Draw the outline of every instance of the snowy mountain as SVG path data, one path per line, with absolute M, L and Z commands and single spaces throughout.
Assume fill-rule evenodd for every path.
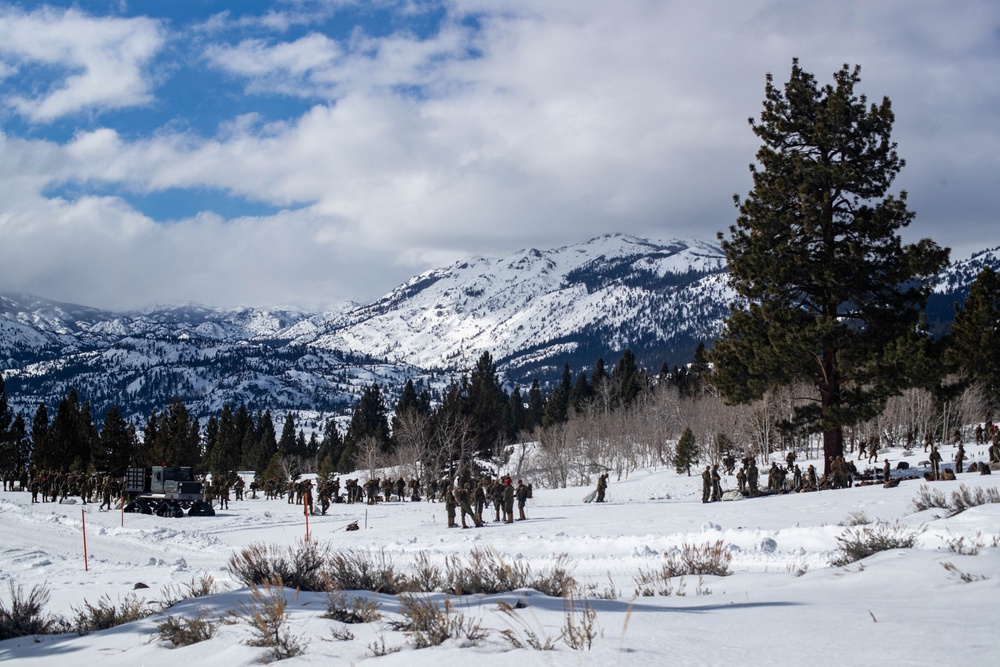
M 256 309 L 221 310 L 199 306 L 159 306 L 123 314 L 14 294 L 0 297 L 0 362 L 12 403 L 27 413 L 43 401 L 50 407 L 72 387 L 91 403 L 97 416 L 114 403 L 133 416 L 147 415 L 178 396 L 198 415 L 217 410 L 224 402 L 258 408 L 310 410 L 318 413 L 345 411 L 363 387 L 377 380 L 391 395 L 409 378 L 432 389 L 472 366 L 483 351 L 489 351 L 513 382 L 556 376 L 566 362 L 580 370 L 603 356 L 612 363 L 624 348 L 631 347 L 640 361 L 654 367 L 687 361 L 699 341 L 714 337 L 730 297 L 724 282 L 724 258 L 719 248 L 699 241 L 656 242 L 615 234 L 555 250 L 525 250 L 503 259 L 478 258 L 421 274 L 373 303 L 319 313 Z
M 29 415 L 44 401 L 50 409 L 74 386 L 100 419 L 107 408 L 116 404 L 130 417 L 143 418 L 179 397 L 198 416 L 218 411 L 224 403 L 245 404 L 252 409 L 300 410 L 319 414 L 347 411 L 362 390 L 373 382 L 394 386 L 412 377 L 419 385 L 431 376 L 407 364 L 382 364 L 361 354 L 312 348 L 283 341 L 280 333 L 310 317 L 302 313 L 253 309 L 219 310 L 201 307 L 158 307 L 130 313 L 114 313 L 52 302 L 23 295 L 0 296 L 0 366 L 12 406 Z
M 565 362 L 577 369 L 594 363 L 597 358 L 632 347 L 641 360 L 653 364 L 688 362 L 698 342 L 713 337 L 732 297 L 724 282 L 725 259 L 719 247 L 696 241 L 657 242 L 617 234 L 549 251 L 524 250 L 503 259 L 478 258 L 421 274 L 370 305 L 354 309 L 343 322 L 333 321 L 323 330 L 297 341 L 321 349 L 345 349 L 428 368 L 466 370 L 487 350 L 507 373 L 518 379 L 560 370 Z
M 941 273 L 935 292 L 929 298 L 926 310 L 928 322 L 933 332 L 939 335 L 945 333 L 955 316 L 955 304 L 962 305 L 971 285 L 982 270 L 987 267 L 1000 272 L 1000 247 L 995 247 L 972 254 L 968 259 L 955 261 Z
M 179 397 L 199 416 L 218 410 L 223 403 L 246 404 L 250 409 L 299 410 L 320 415 L 345 412 L 367 384 L 378 381 L 392 401 L 407 378 L 434 391 L 473 366 L 484 350 L 490 352 L 510 382 L 555 379 L 567 362 L 575 373 L 591 367 L 600 356 L 613 365 L 625 348 L 631 348 L 640 364 L 652 370 L 689 362 L 699 342 L 712 340 L 719 332 L 733 294 L 726 284 L 725 259 L 719 246 L 692 240 L 653 241 L 624 235 L 611 235 L 552 250 L 526 249 L 505 258 L 475 258 L 418 275 L 374 302 L 318 313 L 247 308 L 223 310 L 199 306 L 159 306 L 120 314 L 18 294 L 0 295 L 0 365 L 13 406 L 30 415 L 42 400 L 51 407 L 74 386 L 99 418 L 114 403 L 130 416 L 145 417 Z M 950 323 L 953 302 L 961 301 L 982 265 L 1000 266 L 1000 249 L 992 249 L 952 265 L 943 275 L 928 314 L 939 329 Z

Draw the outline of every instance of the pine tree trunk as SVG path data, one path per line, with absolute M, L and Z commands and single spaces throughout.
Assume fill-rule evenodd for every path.
M 841 404 L 840 386 L 841 382 L 836 361 L 836 352 L 832 350 L 826 350 L 823 356 L 823 367 L 824 381 L 820 386 L 822 412 L 821 423 L 826 424 L 830 423 L 826 418 L 831 410 L 838 408 Z M 838 457 L 843 456 L 844 451 L 843 432 L 842 425 L 826 426 L 823 431 L 824 455 L 824 475 L 831 476 L 831 463 Z
M 831 473 L 831 464 L 834 459 L 843 455 L 843 431 L 841 427 L 837 427 L 823 432 L 824 468 L 824 472 L 828 477 Z

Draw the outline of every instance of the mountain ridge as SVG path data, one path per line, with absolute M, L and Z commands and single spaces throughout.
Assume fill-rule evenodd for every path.
M 639 364 L 653 370 L 689 362 L 698 343 L 716 338 L 736 294 L 728 287 L 725 258 L 720 246 L 696 239 L 651 240 L 623 234 L 611 234 L 545 251 L 529 247 L 502 258 L 476 257 L 422 272 L 372 302 L 313 312 L 284 308 L 214 308 L 197 304 L 152 306 L 123 313 L 57 302 L 26 294 L 0 294 L 0 365 L 14 406 L 26 413 L 42 402 L 52 406 L 72 386 L 101 413 L 113 403 L 135 418 L 163 408 L 173 398 L 181 398 L 196 415 L 208 414 L 227 403 L 322 414 L 344 412 L 370 382 L 380 382 L 390 400 L 407 378 L 434 392 L 473 366 L 483 352 L 489 352 L 509 382 L 525 385 L 535 378 L 545 381 L 558 377 L 565 363 L 576 373 L 590 367 L 600 356 L 612 364 L 626 347 L 632 350 Z M 1000 267 L 1000 248 L 991 248 L 954 263 L 943 272 L 928 308 L 928 317 L 941 329 L 983 266 Z

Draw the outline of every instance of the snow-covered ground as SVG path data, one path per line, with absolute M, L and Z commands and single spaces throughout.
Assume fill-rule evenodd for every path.
M 527 508 L 528 520 L 510 525 L 491 523 L 480 529 L 447 529 L 443 503 L 334 504 L 327 516 L 310 517 L 311 537 L 338 548 L 383 550 L 404 569 L 418 553 L 440 562 L 450 555 L 467 556 L 473 547 L 491 547 L 504 557 L 542 570 L 567 553 L 577 581 L 593 594 L 616 590 L 614 599 L 595 595 L 587 603 L 596 613 L 597 636 L 591 650 L 573 650 L 560 640 L 552 651 L 513 648 L 500 632 L 557 638 L 566 622 L 564 600 L 525 590 L 503 595 L 452 597 L 453 611 L 478 620 L 490 634 L 476 646 L 454 638 L 435 648 L 415 649 L 406 635 L 386 622 L 400 619 L 398 597 L 374 595 L 384 615 L 382 621 L 348 626 L 356 638 L 338 642 L 330 632 L 345 626 L 326 617 L 327 595 L 289 591 L 291 629 L 307 643 L 304 654 L 284 664 L 469 665 L 500 661 L 517 665 L 812 664 L 1000 664 L 1000 646 L 995 637 L 1000 615 L 1000 504 L 979 506 L 947 519 L 945 510 L 911 511 L 911 501 L 926 482 L 911 479 L 890 490 L 879 485 L 706 504 L 700 503 L 700 479 L 661 469 L 637 471 L 627 479 L 611 480 L 607 504 L 584 504 L 589 489 L 536 490 Z M 166 612 L 104 632 L 23 638 L 0 642 L 0 662 L 61 665 L 252 665 L 266 658 L 268 650 L 245 644 L 251 633 L 246 623 L 222 624 L 211 640 L 177 649 L 159 639 L 157 628 L 167 615 L 221 615 L 247 601 L 251 593 L 228 574 L 227 563 L 232 552 L 252 542 L 290 546 L 305 536 L 302 507 L 265 499 L 234 503 L 214 517 L 173 519 L 127 514 L 97 511 L 97 505 L 31 504 L 28 493 L 0 493 L 0 597 L 6 601 L 8 578 L 25 588 L 44 583 L 52 595 L 47 611 L 71 617 L 73 608 L 107 595 L 114 601 L 131 593 L 137 581 L 150 587 L 135 592 L 155 601 L 166 585 L 182 585 L 207 572 L 230 591 L 180 603 Z M 723 540 L 732 554 L 730 577 L 685 577 L 670 596 L 636 597 L 635 576 L 658 566 L 671 549 Z M 869 518 L 921 531 L 917 548 L 886 551 L 846 567 L 831 567 L 847 518 L 862 512 Z M 1000 477 L 965 473 L 957 481 L 926 484 L 949 494 L 960 486 L 997 488 Z M 528 605 L 507 615 L 500 610 L 499 600 L 512 605 L 519 600 Z M 82 521 L 85 517 L 89 571 L 84 570 Z M 919 449 L 905 459 L 914 466 L 925 457 Z M 903 460 L 902 451 L 888 450 L 890 461 Z M 359 532 L 344 531 L 352 520 L 361 523 Z M 582 601 L 577 601 L 575 622 L 580 626 Z M 967 553 L 971 544 L 983 545 L 974 556 Z

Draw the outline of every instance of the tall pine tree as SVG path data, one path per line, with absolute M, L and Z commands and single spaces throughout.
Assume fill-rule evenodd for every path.
M 914 214 L 907 209 L 905 191 L 897 197 L 886 193 L 903 165 L 891 136 L 894 117 L 888 98 L 869 106 L 866 97 L 855 95 L 861 69 L 845 66 L 834 74 L 834 83 L 822 87 L 793 60 L 790 79 L 782 88 L 768 74 L 761 118 L 749 122 L 762 145 L 751 168 L 754 186 L 746 199 L 734 198 L 740 213 L 728 239 L 720 235 L 730 271 L 730 283 L 739 296 L 710 357 L 715 365 L 714 383 L 729 401 L 745 402 L 760 398 L 768 388 L 802 380 L 814 385 L 819 401 L 796 410 L 798 424 L 822 432 L 827 472 L 832 458 L 843 455 L 843 427 L 879 414 L 886 398 L 910 383 L 906 359 L 922 344 L 916 334 L 933 276 L 945 265 L 949 253 L 928 239 L 904 246 L 897 232 L 911 222 Z
M 43 401 L 37 408 L 32 422 L 31 433 L 31 437 L 34 447 L 31 461 L 33 467 L 38 466 L 41 458 L 45 458 L 44 452 L 47 452 L 49 448 L 48 435 L 49 428 L 48 411 Z
M 345 447 L 337 466 L 339 471 L 344 472 L 352 470 L 354 465 L 354 458 L 362 441 L 367 438 L 374 438 L 382 451 L 388 451 L 390 444 L 390 437 L 388 416 L 380 388 L 377 383 L 373 383 L 363 391 L 361 398 L 352 415 L 351 421 L 344 439 Z
M 986 419 L 993 419 L 1000 407 L 1000 277 L 991 267 L 986 267 L 978 274 L 962 307 L 955 306 L 956 314 L 951 330 L 950 355 L 968 380 L 981 384 L 985 392 L 988 402 Z
M 115 476 L 124 475 L 127 468 L 131 465 L 137 449 L 134 429 L 122 418 L 117 406 L 112 406 L 106 414 L 99 437 L 100 443 L 100 461 L 97 456 L 93 462 L 95 469 L 106 471 Z

